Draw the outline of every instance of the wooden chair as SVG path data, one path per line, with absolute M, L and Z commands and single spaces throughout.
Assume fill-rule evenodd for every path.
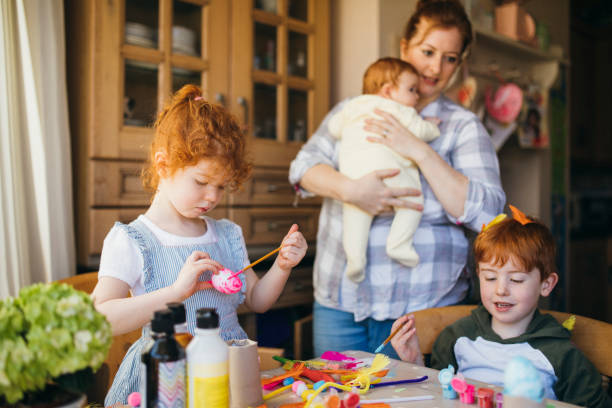
M 298 360 L 303 360 L 312 358 L 313 342 L 312 326 L 313 322 L 313 315 L 311 314 L 303 318 L 299 319 L 294 322 L 294 358 Z
M 134 331 L 113 337 L 113 341 L 106 359 L 102 366 L 95 375 L 95 383 L 88 392 L 88 398 L 89 402 L 103 404 L 107 392 L 122 361 L 125 354 L 129 348 L 141 335 L 141 330 L 134 330 Z M 75 288 L 91 294 L 98 281 L 97 272 L 90 272 L 59 280 L 56 282 L 69 284 Z
M 600 373 L 608 377 L 612 377 L 612 350 L 609 346 L 612 335 L 612 324 L 607 323 L 575 314 L 577 320 L 571 334 L 571 340 L 586 356 L 595 366 Z M 414 313 L 420 348 L 423 354 L 431 354 L 435 340 L 443 329 L 457 320 L 468 315 L 477 306 L 471 305 L 461 305 L 426 309 Z M 573 314 L 546 310 L 540 312 L 550 314 L 561 324 Z

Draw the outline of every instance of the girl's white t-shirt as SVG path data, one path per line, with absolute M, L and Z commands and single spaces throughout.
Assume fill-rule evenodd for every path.
M 137 296 L 146 293 L 144 286 L 144 262 L 142 254 L 136 242 L 130 238 L 123 228 L 113 226 L 105 238 L 101 255 L 98 277 L 107 276 L 121 280 L 129 285 L 133 296 Z M 156 225 L 144 215 L 142 214 L 137 218 L 146 225 L 160 242 L 163 246 L 202 245 L 213 244 L 219 239 L 213 223 L 209 222 L 208 217 L 202 217 L 207 226 L 206 232 L 201 236 L 193 237 L 180 236 L 167 232 Z M 245 249 L 244 253 L 246 254 L 246 245 L 242 236 L 242 244 Z M 248 257 L 245 257 L 244 265 L 248 265 Z

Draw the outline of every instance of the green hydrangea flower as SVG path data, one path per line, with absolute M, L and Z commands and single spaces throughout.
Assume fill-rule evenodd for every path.
M 25 392 L 41 389 L 56 377 L 88 368 L 96 371 L 105 359 L 112 341 L 111 327 L 104 315 L 95 310 L 92 300 L 88 295 L 65 284 L 51 283 L 53 284 L 36 284 L 22 289 L 17 298 L 10 298 L 0 302 L 0 394 L 9 404 L 19 401 Z

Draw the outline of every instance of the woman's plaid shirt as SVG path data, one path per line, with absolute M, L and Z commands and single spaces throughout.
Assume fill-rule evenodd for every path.
M 455 218 L 445 211 L 422 174 L 421 181 L 425 209 L 414 239 L 414 245 L 421 261 L 415 268 L 407 268 L 386 256 L 385 244 L 393 216 L 379 216 L 374 218 L 369 235 L 365 279 L 358 285 L 345 277 L 346 260 L 342 244 L 342 203 L 336 200 L 324 198 L 319 221 L 316 256 L 313 275 L 316 301 L 325 306 L 354 313 L 356 322 L 370 317 L 377 320 L 394 319 L 407 312 L 457 303 L 465 297 L 468 286 L 468 274 L 465 267 L 468 256 L 468 240 L 464 230 L 479 231 L 482 226 L 502 211 L 505 201 L 500 179 L 498 159 L 487 132 L 475 115 L 442 96 L 423 109 L 421 116 L 432 116 L 441 119 L 441 136 L 429 144 L 449 165 L 469 178 L 468 193 L 462 217 Z M 305 171 L 318 164 L 327 164 L 338 170 L 338 154 L 339 142 L 330 135 L 327 127 L 329 119 L 343 106 L 345 100 L 334 107 L 291 164 L 289 181 L 297 187 Z M 299 188 L 299 195 L 310 196 L 309 192 Z

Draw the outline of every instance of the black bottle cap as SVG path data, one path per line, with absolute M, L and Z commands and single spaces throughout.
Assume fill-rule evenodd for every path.
M 209 308 L 201 308 L 197 310 L 196 315 L 197 328 L 202 329 L 210 329 L 219 327 L 219 317 L 215 309 Z
M 151 322 L 151 330 L 154 332 L 159 333 L 174 334 L 174 325 L 173 316 L 171 311 L 167 309 L 154 312 L 154 316 Z
M 173 321 L 175 325 L 185 323 L 186 321 L 186 310 L 184 304 L 179 302 L 173 302 L 165 304 L 172 313 L 173 317 Z

